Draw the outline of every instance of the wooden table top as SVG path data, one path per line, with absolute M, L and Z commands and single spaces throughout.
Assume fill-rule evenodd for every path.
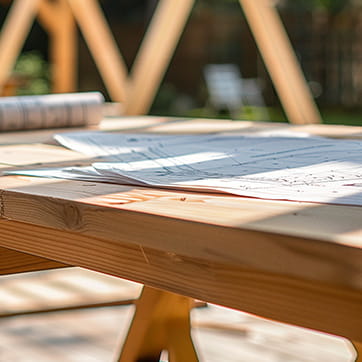
M 362 207 L 298 202 L 274 201 L 222 195 L 164 190 L 110 184 L 17 176 L 1 176 L 0 181 L 0 245 L 6 258 L 0 263 L 1 273 L 15 272 L 20 264 L 31 269 L 31 262 L 16 251 L 34 255 L 33 265 L 48 268 L 64 265 L 80 266 L 132 280 L 181 294 L 238 309 L 265 317 L 343 336 L 362 342 Z M 362 127 L 314 125 L 299 126 L 283 124 L 206 120 L 182 120 L 152 117 L 129 118 L 104 120 L 99 129 L 130 132 L 183 133 L 204 133 L 230 131 L 254 132 L 261 129 L 283 129 L 341 138 L 362 138 Z M 59 130 L 38 131 L 0 134 L 0 170 L 39 166 L 87 164 L 91 161 L 84 156 L 51 144 L 51 135 Z

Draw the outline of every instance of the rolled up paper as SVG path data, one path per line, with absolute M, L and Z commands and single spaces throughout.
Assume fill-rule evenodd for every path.
M 55 94 L 31 96 L 5 97 L 0 98 L 0 131 L 6 131 L 47 128 L 75 127 L 99 124 L 103 117 L 103 109 L 104 99 L 101 93 L 97 92 L 86 92 L 82 93 L 75 93 Z

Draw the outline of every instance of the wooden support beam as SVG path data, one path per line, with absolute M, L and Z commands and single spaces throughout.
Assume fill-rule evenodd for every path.
M 77 33 L 76 24 L 67 0 L 58 0 L 53 5 L 53 13 L 49 22 L 51 22 L 53 18 L 57 19 L 49 33 L 50 37 L 50 55 L 52 66 L 52 91 L 55 93 L 61 93 L 74 92 L 77 88 Z
M 185 0 L 181 1 L 167 0 L 160 1 L 147 32 L 144 38 L 133 66 L 130 78 L 130 83 L 129 96 L 125 111 L 127 115 L 147 114 L 166 70 L 193 6 L 195 0 Z
M 169 245 L 173 243 L 178 248 L 183 245 L 179 240 L 189 240 L 185 245 L 192 254 L 199 255 L 195 248 L 200 242 L 200 236 L 207 241 L 208 248 L 204 248 L 208 257 L 219 254 L 214 253 L 212 248 L 222 240 L 227 241 L 226 251 L 232 244 L 240 250 L 232 250 L 233 255 L 243 255 L 247 249 L 245 243 L 252 245 L 263 242 L 262 252 L 267 255 L 276 250 L 276 258 L 290 248 L 286 242 L 287 237 L 276 235 L 273 243 L 273 237 L 259 232 L 233 233 L 217 227 L 200 224 L 196 227 L 187 221 L 170 219 L 160 223 L 159 217 L 148 217 L 146 213 L 133 213 L 122 212 L 122 218 L 111 216 L 115 209 L 108 207 L 101 210 L 93 206 L 86 209 L 81 206 L 80 214 L 70 201 L 64 202 L 52 196 L 51 208 L 48 202 L 42 204 L 42 208 L 31 208 L 42 215 L 43 222 L 49 224 L 53 219 L 58 230 L 10 220 L 0 220 L 1 233 L 0 246 L 35 253 L 45 258 L 50 257 L 70 265 L 74 265 L 113 275 L 177 293 L 187 290 L 190 296 L 275 320 L 342 336 L 352 340 L 361 340 L 362 336 L 361 325 L 362 297 L 359 289 L 341 287 L 337 283 L 327 283 L 280 275 L 275 273 L 256 271 L 252 268 L 244 268 L 220 262 L 182 254 Z M 288 253 L 293 258 L 288 262 L 298 267 L 311 255 L 301 248 L 299 252 Z M 347 263 L 345 255 L 339 258 L 348 275 L 342 277 L 357 281 L 353 274 L 354 268 Z M 313 240 L 292 238 L 293 250 L 298 250 L 302 244 L 309 245 Z M 328 254 L 319 264 L 338 263 L 339 259 Z M 17 209 L 29 215 L 26 203 L 19 203 Z M 152 231 L 148 233 L 149 241 L 140 231 L 139 225 Z M 158 248 L 152 248 L 141 244 L 145 240 Z M 176 239 L 171 242 L 166 235 L 173 235 Z M 11 204 L 7 203 L 4 209 L 12 209 Z M 324 250 L 331 248 L 331 244 L 327 242 Z M 265 247 L 271 245 L 276 247 L 265 251 Z M 266 304 L 267 299 L 275 302 Z M 109 234 L 115 231 L 114 238 Z M 326 255 L 322 251 L 317 255 Z M 229 261 L 231 257 L 224 256 Z M 331 275 L 336 280 L 336 274 Z M 75 217 L 82 214 L 82 218 Z M 74 232 L 75 229 L 83 232 Z M 237 242 L 242 240 L 246 243 Z
M 0 33 L 0 92 L 11 72 L 24 43 L 26 37 L 30 30 L 37 11 L 40 0 L 17 0 L 12 6 L 8 14 Z
M 56 13 L 56 4 L 55 2 L 51 2 L 48 0 L 42 0 L 39 4 L 39 6 L 37 15 L 39 19 L 41 24 L 45 29 L 48 32 L 54 31 L 57 27 L 56 23 L 58 19 L 58 17 Z
M 97 0 L 59 0 L 51 2 L 47 0 L 15 0 L 0 36 L 0 88 L 8 77 L 38 9 L 40 18 L 51 34 L 51 38 L 54 69 L 54 92 L 65 92 L 75 90 L 76 76 L 76 34 L 74 16 L 80 27 L 111 97 L 115 101 L 125 103 L 125 113 L 129 115 L 144 114 L 148 112 L 192 8 L 194 0 L 175 1 L 171 0 L 160 1 L 135 61 L 129 81 L 126 67 Z M 284 28 L 272 1 L 268 0 L 240 0 L 240 2 L 287 115 L 291 123 L 320 123 L 321 119 Z
M 61 263 L 44 258 L 9 249 L 0 246 L 0 275 L 12 274 L 17 273 L 44 270 L 58 268 L 68 266 L 65 264 Z
M 268 0 L 239 0 L 244 12 L 272 80 L 288 118 L 291 123 L 301 124 L 314 123 L 321 123 L 321 118 L 308 87 L 294 52 L 279 16 L 272 1 Z
M 91 53 L 96 63 L 111 98 L 117 102 L 124 102 L 127 97 L 127 69 L 116 43 L 105 19 L 102 14 L 102 10 L 96 0 L 66 0 L 71 8 L 81 30 L 84 36 Z
M 159 361 L 162 350 L 167 350 L 169 354 L 169 361 L 176 362 L 197 362 L 198 358 L 191 338 L 190 311 L 193 302 L 190 298 L 156 289 L 145 286 L 139 299 L 136 303 L 136 311 L 125 342 L 123 346 L 119 362 L 140 361 Z

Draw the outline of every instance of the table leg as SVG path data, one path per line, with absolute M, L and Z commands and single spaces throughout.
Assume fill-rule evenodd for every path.
M 136 309 L 134 317 L 125 342 L 123 346 L 119 362 L 132 362 L 159 361 L 160 354 L 164 350 L 168 350 L 170 362 L 197 362 L 198 358 L 192 341 L 190 332 L 191 328 L 190 323 L 190 310 L 193 303 L 193 299 L 145 286 L 139 299 L 136 304 Z

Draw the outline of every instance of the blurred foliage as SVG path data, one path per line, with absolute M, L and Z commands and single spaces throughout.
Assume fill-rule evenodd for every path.
M 34 51 L 32 51 L 21 54 L 18 59 L 13 72 L 15 76 L 23 80 L 19 86 L 17 90 L 17 95 L 28 95 L 45 94 L 50 92 L 49 69 L 48 63 L 45 61 L 39 53 Z
M 322 109 L 321 112 L 323 123 L 330 124 L 338 124 L 354 126 L 362 126 L 362 115 L 360 109 L 352 110 L 348 110 L 341 108 L 329 108 L 327 109 Z
M 354 7 L 358 7 L 362 5 L 362 0 L 281 0 L 279 3 L 280 6 L 285 7 L 292 9 L 299 10 L 297 9 L 304 10 L 316 10 L 320 9 L 325 10 L 331 13 L 337 13 L 347 8 Z

